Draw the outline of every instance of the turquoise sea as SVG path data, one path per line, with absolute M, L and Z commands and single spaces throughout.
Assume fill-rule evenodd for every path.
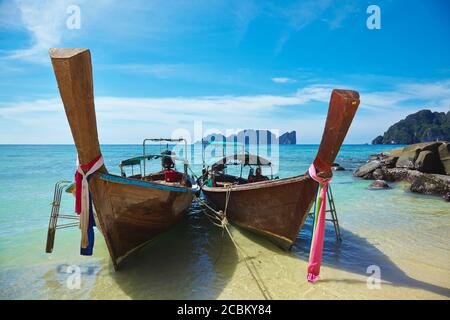
M 170 231 L 136 253 L 120 272 L 114 272 L 101 234 L 97 232 L 93 257 L 79 256 L 79 230 L 75 228 L 58 230 L 53 254 L 45 254 L 45 243 L 54 185 L 59 180 L 73 180 L 76 161 L 76 151 L 73 145 L 0 145 L 0 299 L 226 299 L 263 298 L 243 259 L 243 253 L 237 249 L 222 230 L 212 225 L 195 203 L 185 219 Z M 366 188 L 371 182 L 353 178 L 351 171 L 366 161 L 371 154 L 385 150 L 387 146 L 355 145 L 343 145 L 336 161 L 348 170 L 334 174 L 332 186 L 343 239 L 342 243 L 336 243 L 332 224 L 327 224 L 321 281 L 313 285 L 306 282 L 306 270 L 309 248 L 311 221 L 307 220 L 291 252 L 284 252 L 262 238 L 233 227 L 229 228 L 259 277 L 273 299 L 434 298 L 448 299 L 450 295 L 450 204 L 437 197 L 412 194 L 405 183 L 392 184 L 391 190 L 370 191 Z M 304 173 L 317 152 L 318 145 L 280 146 L 280 178 Z M 141 153 L 141 145 L 102 145 L 102 151 L 107 167 L 111 172 L 118 173 L 118 161 Z M 81 267 L 81 283 L 79 288 L 68 288 L 68 268 L 71 264 Z M 74 198 L 68 194 L 64 196 L 61 212 L 72 212 Z M 200 172 L 200 165 L 195 165 L 193 171 Z M 374 279 L 374 273 L 379 276 L 381 283 Z

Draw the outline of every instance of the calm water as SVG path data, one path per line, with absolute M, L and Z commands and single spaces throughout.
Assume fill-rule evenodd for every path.
M 222 230 L 210 224 L 196 204 L 181 223 L 133 256 L 120 272 L 114 272 L 101 234 L 97 233 L 93 257 L 79 257 L 79 230 L 74 228 L 58 230 L 53 254 L 45 254 L 45 241 L 54 183 L 59 180 L 72 180 L 76 158 L 74 146 L 26 146 L 0 145 L 0 298 L 7 299 L 70 299 L 77 298 L 88 299 L 117 298 L 168 299 L 263 298 L 240 253 Z M 291 252 L 283 252 L 265 240 L 236 228 L 230 228 L 236 240 L 243 249 L 260 280 L 274 299 L 324 298 L 450 298 L 450 205 L 437 197 L 422 196 L 409 193 L 405 184 L 393 184 L 392 190 L 370 191 L 366 189 L 370 182 L 353 178 L 350 170 L 365 162 L 370 154 L 381 151 L 386 147 L 363 145 L 349 145 L 343 147 L 336 161 L 349 170 L 335 173 L 332 186 L 344 241 L 340 244 L 336 243 L 332 224 L 327 225 L 321 282 L 312 286 L 306 282 L 306 266 L 308 257 L 311 221 L 307 220 Z M 280 178 L 303 173 L 314 158 L 318 146 L 280 146 Z M 108 170 L 118 173 L 117 165 L 121 159 L 140 154 L 142 147 L 127 145 L 105 145 L 102 150 Z M 82 274 L 81 287 L 77 289 L 68 289 L 67 265 L 80 265 Z M 374 265 L 381 271 L 381 288 L 370 289 L 367 285 L 367 268 Z M 65 196 L 60 212 L 70 212 L 73 208 L 73 197 Z M 200 165 L 193 168 L 199 172 Z

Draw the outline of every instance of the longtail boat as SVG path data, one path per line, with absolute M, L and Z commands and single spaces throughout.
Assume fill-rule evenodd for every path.
M 89 210 L 95 212 L 96 223 L 104 237 L 115 269 L 117 269 L 128 255 L 171 227 L 180 220 L 190 207 L 195 189 L 188 181 L 186 166 L 184 172 L 176 172 L 170 163 L 171 155 L 165 154 L 161 155 L 166 172 L 161 172 L 147 175 L 145 171 L 128 177 L 124 173 L 117 175 L 109 173 L 102 160 L 98 136 L 94 103 L 92 69 L 90 51 L 86 49 L 54 49 L 49 50 L 51 60 L 66 114 L 77 151 L 80 165 L 78 171 L 83 177 L 89 175 L 85 180 L 89 190 L 87 198 L 93 201 L 93 211 L 89 205 Z M 147 160 L 156 156 L 145 154 L 145 140 L 143 155 L 122 161 L 122 169 L 127 166 L 137 164 Z M 89 167 L 94 167 L 94 172 L 89 172 Z M 80 228 L 83 218 L 80 214 Z M 82 249 L 83 241 L 90 242 L 82 237 Z
M 284 249 L 289 249 L 295 241 L 300 230 L 313 204 L 318 188 L 318 183 L 307 173 L 289 178 L 275 179 L 264 177 L 260 179 L 249 179 L 224 173 L 222 169 L 228 160 L 237 161 L 242 165 L 271 166 L 270 161 L 258 156 L 241 153 L 226 157 L 222 161 L 203 169 L 202 178 L 202 192 L 216 210 L 220 210 L 225 214 L 228 221 L 242 227 L 263 235 Z M 331 167 L 338 153 L 359 105 L 359 95 L 357 91 L 343 90 L 333 90 L 331 98 L 324 131 L 317 155 L 313 163 L 319 177 L 331 179 L 332 173 Z

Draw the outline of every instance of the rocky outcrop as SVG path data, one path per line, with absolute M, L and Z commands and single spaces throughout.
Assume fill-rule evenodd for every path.
M 404 119 L 394 124 L 381 136 L 376 137 L 372 142 L 372 144 L 412 144 L 422 142 L 428 142 L 440 140 L 450 140 L 450 111 L 446 113 L 442 112 L 433 112 L 429 110 L 421 110 L 419 112 L 409 115 Z
M 377 160 L 373 160 L 355 170 L 353 174 L 355 175 L 353 176 L 359 177 L 365 179 L 369 179 L 367 180 L 373 179 L 373 172 L 377 169 L 381 167 L 381 161 Z
M 406 181 L 410 183 L 410 191 L 419 193 L 446 196 L 450 191 L 450 177 L 448 169 L 450 157 L 449 146 L 449 142 L 429 142 L 416 144 L 383 152 L 379 154 L 372 155 L 368 163 L 360 167 L 353 172 L 354 176 L 364 179 L 382 181 Z M 381 187 L 381 182 L 376 182 L 371 188 Z
M 443 172 L 444 170 L 445 174 L 450 175 L 450 143 L 447 142 L 442 144 L 438 147 L 439 157 L 441 161 L 443 166 Z
M 444 195 L 450 192 L 450 176 L 444 175 L 426 174 L 419 172 L 415 171 L 411 171 L 408 175 L 408 180 L 411 184 L 410 189 L 413 192 L 424 194 L 437 195 Z
M 290 131 L 292 132 L 287 132 L 283 134 L 279 137 L 279 144 L 291 145 L 291 144 L 295 145 L 296 143 L 296 131 Z

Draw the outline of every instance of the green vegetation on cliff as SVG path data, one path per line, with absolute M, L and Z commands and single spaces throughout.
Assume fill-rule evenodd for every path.
M 450 141 L 450 111 L 446 112 L 433 112 L 429 110 L 421 110 L 419 112 L 409 115 L 404 119 L 391 126 L 384 134 L 385 135 L 376 137 L 372 142 L 372 144 L 412 144 L 421 142 L 442 141 Z

